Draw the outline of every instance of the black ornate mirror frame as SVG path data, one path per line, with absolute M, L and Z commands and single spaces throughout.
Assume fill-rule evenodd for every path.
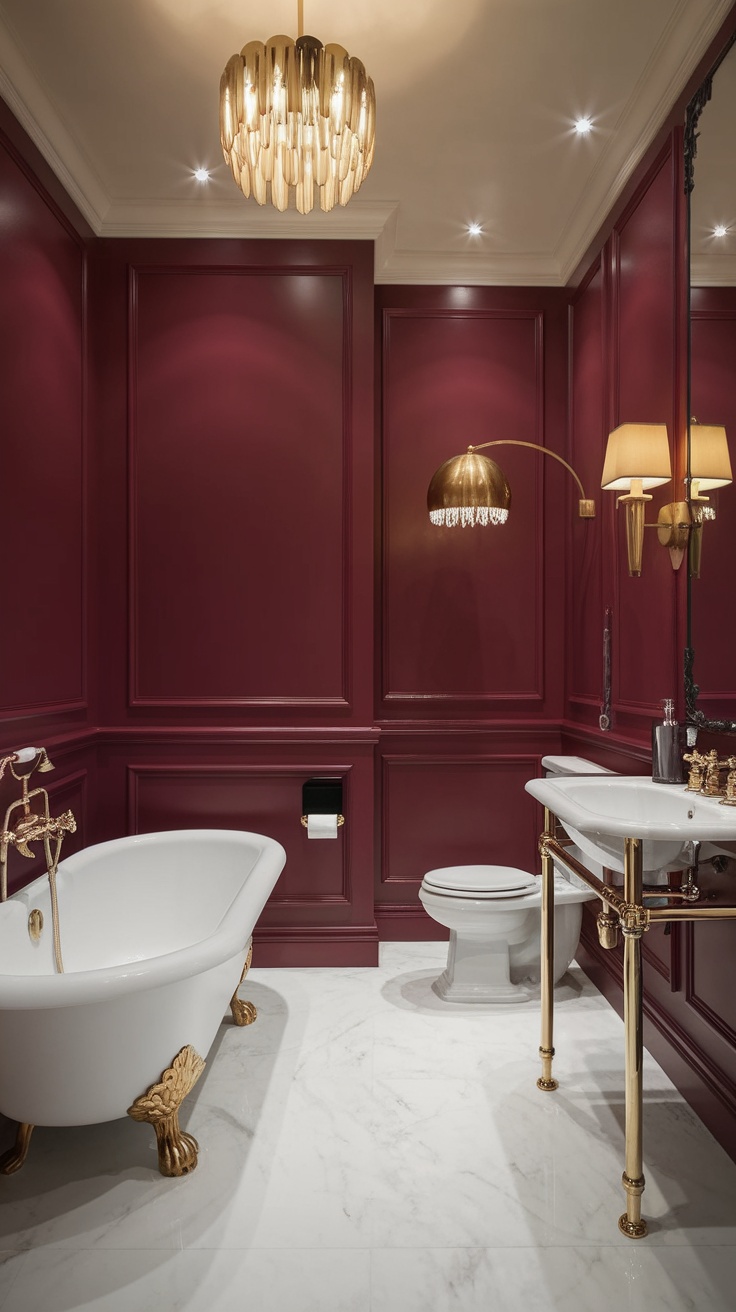
M 690 284 L 691 240 L 691 195 L 694 185 L 694 168 L 697 151 L 698 125 L 703 110 L 711 98 L 713 77 L 736 41 L 736 30 L 721 52 L 717 60 L 687 106 L 684 135 L 684 182 L 687 201 L 687 263 L 688 269 L 687 292 L 687 415 L 691 415 L 691 307 Z M 693 677 L 695 654 L 693 646 L 691 580 L 688 578 L 687 609 L 687 644 L 684 654 L 684 683 L 685 705 L 687 722 L 708 731 L 726 733 L 736 733 L 736 721 L 708 719 L 697 707 L 697 699 L 700 690 Z M 688 427 L 687 475 L 689 488 L 690 468 L 690 448 Z

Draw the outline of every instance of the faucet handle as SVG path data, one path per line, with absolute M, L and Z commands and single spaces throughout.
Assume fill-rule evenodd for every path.
M 689 762 L 690 766 L 686 791 L 700 792 L 703 784 L 704 772 L 706 764 L 706 757 L 702 755 L 693 747 L 692 753 L 685 753 L 683 758 L 685 762 Z
M 729 768 L 729 772 L 727 775 L 724 795 L 721 800 L 722 805 L 736 806 L 736 756 L 732 756 L 726 759 L 725 763 Z

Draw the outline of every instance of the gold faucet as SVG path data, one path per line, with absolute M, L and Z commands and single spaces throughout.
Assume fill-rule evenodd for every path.
M 684 755 L 684 761 L 690 763 L 686 791 L 697 792 L 701 791 L 703 784 L 706 758 L 694 749 L 691 753 Z
M 722 805 L 736 806 L 736 756 L 720 759 L 715 748 L 702 755 L 694 749 L 691 753 L 685 755 L 683 759 L 690 764 L 686 791 L 697 792 L 706 797 L 720 798 Z M 721 773 L 724 769 L 728 769 L 725 784 L 721 784 Z
M 36 749 L 27 749 L 11 754 L 0 761 L 0 779 L 7 767 L 22 786 L 21 796 L 7 808 L 0 837 L 0 902 L 7 900 L 7 869 L 8 853 L 11 846 L 22 856 L 31 859 L 36 855 L 28 844 L 43 839 L 48 872 L 55 872 L 64 835 L 76 831 L 76 821 L 70 809 L 55 818 L 51 817 L 47 790 L 41 787 L 30 790 L 28 780 L 35 769 L 44 772 L 54 768 L 44 748 Z M 31 768 L 24 774 L 18 774 L 14 766 L 32 761 Z M 22 807 L 22 815 L 13 828 L 10 827 L 11 815 Z M 42 800 L 39 814 L 31 809 L 31 802 L 35 797 Z M 56 850 L 52 858 L 51 839 L 56 840 Z

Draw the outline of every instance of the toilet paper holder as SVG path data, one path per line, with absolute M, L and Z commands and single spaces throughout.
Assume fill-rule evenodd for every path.
M 345 824 L 343 812 L 343 780 L 339 777 L 317 777 L 305 781 L 302 788 L 302 808 L 301 823 L 306 829 L 309 815 L 336 815 L 338 828 Z

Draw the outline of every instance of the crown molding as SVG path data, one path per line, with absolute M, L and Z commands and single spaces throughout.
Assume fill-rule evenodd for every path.
M 198 194 L 186 199 L 117 199 L 110 196 L 80 144 L 64 124 L 19 45 L 10 25 L 0 16 L 0 93 L 98 237 L 160 237 L 372 240 L 375 244 L 375 282 L 380 283 L 564 286 L 598 234 L 631 175 L 673 107 L 673 91 L 684 87 L 733 6 L 733 0 L 719 0 L 704 22 L 702 4 L 688 0 L 677 0 L 667 26 L 596 165 L 553 251 L 522 253 L 415 251 L 397 249 L 398 202 L 353 199 L 348 208 L 302 216 L 291 210 L 283 214 L 235 196 L 222 199 Z
M 551 256 L 544 254 L 484 254 L 429 251 L 423 252 L 395 251 L 381 266 L 376 259 L 375 284 L 480 285 L 511 286 L 563 286 L 558 264 Z
M 704 255 L 691 257 L 691 266 L 690 283 L 692 287 L 731 287 L 736 286 L 736 255 L 720 255 L 711 257 Z
M 636 88 L 586 184 L 585 191 L 562 235 L 555 253 L 563 284 L 567 282 L 601 229 L 629 179 L 672 109 L 675 92 L 683 88 L 708 49 L 733 6 L 733 0 L 721 0 L 705 23 L 701 11 L 688 0 L 679 0 L 660 41 L 643 71 Z
M 172 199 L 137 199 L 111 202 L 99 235 L 106 237 L 192 237 L 196 238 L 219 237 L 250 239 L 289 239 L 376 240 L 396 210 L 396 202 L 364 201 L 355 197 L 348 208 L 302 215 L 292 208 L 280 214 L 272 205 L 260 206 L 237 195 L 233 189 L 233 200 L 212 204 L 205 195 L 189 202 Z
M 99 178 L 74 138 L 64 126 L 59 115 L 21 51 L 16 39 L 7 23 L 0 16 L 0 95 L 51 168 L 96 235 L 100 235 L 109 203 L 109 197 Z

